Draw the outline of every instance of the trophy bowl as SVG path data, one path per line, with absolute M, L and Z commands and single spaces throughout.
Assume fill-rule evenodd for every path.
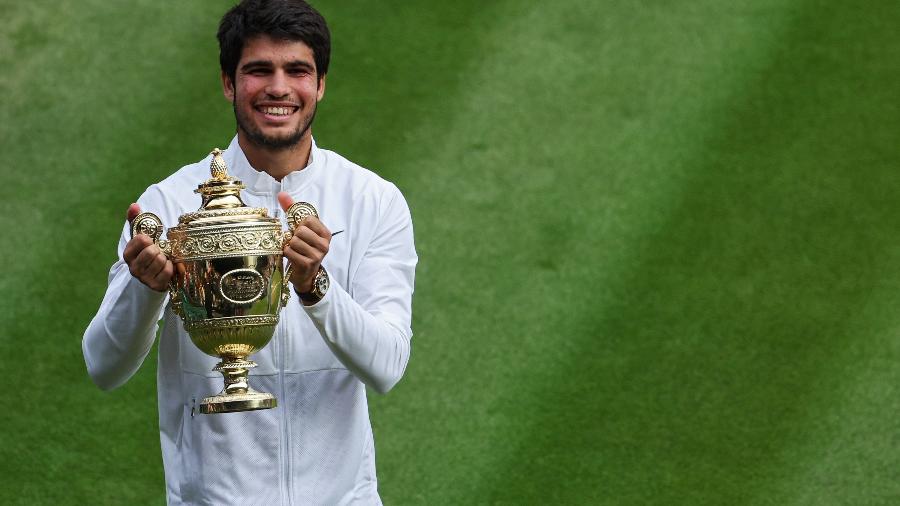
M 150 212 L 141 213 L 132 221 L 132 235 L 142 233 L 150 236 L 173 263 L 176 270 L 168 290 L 172 309 L 181 319 L 193 343 L 202 351 L 221 360 L 213 369 L 224 376 L 225 388 L 218 394 L 205 398 L 200 404 L 200 412 L 206 414 L 267 409 L 278 405 L 273 394 L 253 390 L 249 384 L 249 370 L 257 365 L 248 357 L 268 344 L 278 323 L 280 311 L 289 299 L 290 267 L 283 269 L 282 249 L 293 233 L 282 229 L 279 220 L 268 216 L 268 209 L 247 207 L 240 198 L 241 182 L 229 176 L 220 150 L 215 148 L 210 168 L 211 177 L 194 191 L 202 196 L 202 204 L 198 211 L 180 216 L 178 225 L 168 229 L 167 239 L 161 239 L 163 225 L 159 217 Z M 306 216 L 318 214 L 309 203 L 297 202 L 287 210 L 288 223 L 293 228 Z

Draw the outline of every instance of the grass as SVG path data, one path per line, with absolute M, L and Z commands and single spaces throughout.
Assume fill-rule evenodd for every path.
M 386 504 L 896 504 L 899 500 L 896 408 L 900 376 L 897 307 L 900 297 L 898 163 L 900 44 L 894 33 L 900 13 L 891 1 L 869 2 L 865 8 L 824 1 L 666 2 L 353 2 L 319 4 L 332 26 L 335 50 L 326 99 L 316 120 L 316 141 L 396 181 L 411 203 L 420 258 L 415 303 L 413 355 L 405 379 L 388 396 L 370 396 L 382 497 Z M 84 373 L 79 337 L 99 303 L 126 207 L 145 187 L 231 138 L 234 120 L 218 89 L 214 26 L 230 2 L 189 2 L 179 7 L 139 0 L 126 5 L 92 1 L 12 4 L 0 32 L 0 165 L 2 171 L 0 227 L 13 239 L 0 243 L 5 264 L 0 352 L 7 356 L 0 501 L 6 504 L 163 504 L 164 496 L 155 402 L 155 361 L 150 359 L 126 386 L 110 394 L 98 392 Z

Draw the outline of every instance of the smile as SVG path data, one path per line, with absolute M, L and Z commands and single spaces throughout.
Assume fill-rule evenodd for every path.
M 287 116 L 291 114 L 298 109 L 294 106 L 288 107 L 262 106 L 255 107 L 258 111 L 268 115 L 275 116 Z

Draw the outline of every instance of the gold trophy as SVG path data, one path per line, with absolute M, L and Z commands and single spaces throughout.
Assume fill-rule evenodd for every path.
M 241 182 L 229 176 L 219 148 L 212 150 L 211 178 L 194 190 L 202 196 L 202 205 L 198 211 L 180 216 L 178 225 L 168 230 L 167 239 L 160 239 L 163 229 L 162 221 L 153 213 L 143 212 L 133 220 L 131 234 L 148 234 L 173 263 L 176 272 L 168 288 L 173 311 L 180 316 L 192 341 L 200 350 L 222 360 L 212 369 L 223 373 L 225 386 L 220 394 L 203 399 L 199 412 L 206 414 L 274 408 L 278 402 L 272 394 L 253 390 L 249 385 L 249 370 L 258 364 L 247 358 L 268 344 L 272 337 L 282 309 L 290 298 L 290 268 L 283 270 L 282 251 L 293 232 L 283 231 L 278 220 L 269 216 L 266 208 L 248 208 L 240 198 Z M 287 221 L 292 230 L 306 216 L 318 216 L 315 208 L 306 202 L 297 202 L 287 210 Z

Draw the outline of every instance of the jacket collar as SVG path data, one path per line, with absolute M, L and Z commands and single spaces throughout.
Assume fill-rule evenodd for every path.
M 324 153 L 317 146 L 314 139 L 312 139 L 310 154 L 307 165 L 302 170 L 295 170 L 283 178 L 280 183 L 264 171 L 257 170 L 251 166 L 238 142 L 236 134 L 224 154 L 229 174 L 238 179 L 246 186 L 245 191 L 257 194 L 276 194 L 281 191 L 286 191 L 293 194 L 298 190 L 312 181 L 324 163 Z

